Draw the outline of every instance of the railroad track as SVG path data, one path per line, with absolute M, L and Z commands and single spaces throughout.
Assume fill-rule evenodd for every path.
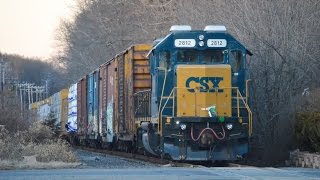
M 138 160 L 151 163 L 165 166 L 180 167 L 189 167 L 194 166 L 194 165 L 187 163 L 174 162 L 169 160 L 159 158 L 155 157 L 138 154 L 129 153 L 125 152 L 117 151 L 113 151 L 105 149 L 97 149 L 88 147 L 78 146 L 73 146 L 73 148 L 79 149 L 92 152 L 98 153 L 111 155 L 120 157 L 125 158 L 131 159 Z
M 88 147 L 80 146 L 73 146 L 73 148 L 98 153 L 111 155 L 120 157 L 125 158 L 147 162 L 154 164 L 161 165 L 167 167 L 188 167 L 192 168 L 203 167 L 203 168 L 216 167 L 217 165 L 211 163 L 200 163 L 194 162 L 190 163 L 182 162 L 171 161 L 166 159 L 162 159 L 157 157 L 148 156 L 139 154 L 127 153 L 128 152 L 115 151 L 104 149 L 97 149 Z M 223 165 L 218 165 L 220 167 L 248 167 L 250 166 L 233 163 L 226 163 Z

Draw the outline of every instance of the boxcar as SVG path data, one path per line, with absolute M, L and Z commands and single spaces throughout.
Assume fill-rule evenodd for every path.
M 72 84 L 69 89 L 68 96 L 68 123 L 71 129 L 68 131 L 76 131 L 77 129 L 77 84 Z
M 60 114 L 61 118 L 60 125 L 62 132 L 66 132 L 65 124 L 67 123 L 68 119 L 68 95 L 69 89 L 62 89 L 64 90 L 60 91 L 60 99 L 61 105 L 60 103 L 61 111 L 61 116 Z
M 81 144 L 84 144 L 86 139 L 87 129 L 87 87 L 87 76 L 84 76 L 83 78 L 78 81 L 77 86 L 77 136 Z
M 59 92 L 58 92 L 51 96 L 51 104 L 50 109 L 49 120 L 53 122 L 54 128 L 54 130 L 62 132 L 64 132 L 66 131 L 65 126 L 66 123 L 68 118 L 68 89 L 63 89 Z
M 134 116 L 135 112 L 134 94 L 137 92 L 152 88 L 151 87 L 151 80 L 149 70 L 149 62 L 146 56 L 152 45 L 144 44 L 136 45 L 131 47 L 111 60 L 100 66 L 100 84 L 99 93 L 100 97 L 99 108 L 99 128 L 100 142 L 103 145 L 109 145 L 113 142 L 124 142 L 125 145 L 130 144 L 134 141 L 136 130 L 136 123 Z M 123 147 L 121 145 L 118 144 L 119 147 Z
M 88 123 L 87 128 L 87 135 L 89 140 L 97 140 L 99 136 L 98 129 L 99 125 L 98 124 L 99 122 L 98 117 L 99 119 L 98 113 L 99 115 L 99 68 L 88 75 L 87 84 L 87 111 L 88 109 L 87 119 Z
M 99 138 L 100 143 L 105 142 L 106 142 L 107 126 L 106 116 L 107 102 L 107 86 L 108 80 L 107 75 L 108 71 L 108 67 L 106 63 L 105 63 L 99 67 L 100 72 L 99 75 L 99 98 L 100 96 L 99 103 L 99 127 L 98 132 L 100 136 L 99 135 L 100 140 Z
M 43 100 L 38 102 L 33 103 L 29 105 L 29 108 L 31 111 L 33 113 L 31 114 L 36 116 L 36 120 L 41 121 L 39 122 L 44 122 L 48 120 L 49 119 L 50 111 L 51 102 L 51 98 L 47 98 Z

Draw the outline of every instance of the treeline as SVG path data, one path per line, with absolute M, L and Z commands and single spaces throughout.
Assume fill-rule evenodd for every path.
M 48 91 L 49 95 L 60 90 L 64 86 L 67 84 L 62 79 L 64 72 L 61 68 L 56 65 L 58 63 L 53 63 L 49 61 L 44 61 L 39 58 L 34 58 L 24 57 L 20 55 L 9 54 L 5 54 L 0 52 L 0 58 L 4 63 L 6 68 L 4 70 L 5 81 L 7 86 L 25 82 L 33 83 L 37 86 L 45 86 L 47 83 Z
M 19 94 L 17 90 L 17 84 L 27 82 L 32 83 L 36 86 L 43 86 L 47 83 L 48 95 L 59 90 L 67 83 L 63 81 L 63 71 L 53 63 L 36 58 L 29 58 L 18 55 L 13 55 L 0 53 L 0 63 L 1 67 L 0 72 L 1 81 L 0 98 L 0 169 L 12 169 L 21 168 L 21 164 L 19 161 L 23 160 L 25 156 L 35 156 L 37 161 L 43 162 L 54 161 L 74 162 L 77 159 L 65 141 L 58 139 L 56 134 L 54 134 L 50 128 L 38 122 L 33 122 L 31 114 L 28 110 L 28 103 L 24 97 L 29 93 Z
M 210 24 L 222 24 L 226 26 L 227 30 L 247 46 L 255 54 L 249 61 L 251 82 L 250 94 L 252 101 L 251 107 L 254 113 L 254 138 L 252 146 L 257 158 L 266 163 L 271 163 L 286 157 L 288 149 L 294 148 L 295 141 L 294 137 L 295 114 L 297 110 L 301 109 L 303 98 L 302 93 L 307 89 L 312 90 L 319 87 L 320 79 L 320 53 L 319 49 L 320 45 L 320 4 L 318 0 L 301 1 L 297 0 L 285 0 L 281 1 L 269 0 L 238 1 L 234 0 L 227 1 L 221 0 L 200 0 L 196 1 L 190 0 L 78 0 L 77 5 L 73 8 L 76 12 L 75 17 L 72 22 L 66 20 L 62 22 L 56 36 L 59 55 L 55 57 L 66 67 L 69 81 L 73 82 L 81 77 L 132 44 L 144 42 L 150 43 L 155 39 L 167 34 L 171 25 L 178 24 L 189 24 L 195 29 L 201 29 Z
M 15 133 L 15 132 L 27 129 L 31 122 L 28 115 L 28 102 L 26 97 L 28 96 L 27 91 L 23 91 L 23 94 L 19 94 L 22 93 L 18 87 L 18 84 L 25 83 L 31 83 L 35 86 L 46 86 L 48 91 L 48 95 L 58 91 L 65 85 L 65 82 L 62 80 L 63 72 L 59 71 L 57 67 L 50 62 L 35 58 L 29 58 L 18 55 L 0 53 L 0 64 L 1 62 L 0 77 L 1 86 L 0 93 L 0 126 L 4 126 L 10 133 Z

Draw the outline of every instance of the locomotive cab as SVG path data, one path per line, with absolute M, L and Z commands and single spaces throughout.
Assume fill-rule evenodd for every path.
M 192 31 L 190 26 L 174 26 L 170 29 L 171 33 L 156 43 L 149 54 L 150 64 L 150 71 L 152 79 L 151 108 L 152 123 L 156 128 L 153 138 L 158 137 L 159 144 L 149 143 L 152 135 L 144 136 L 144 145 L 148 151 L 154 154 L 168 155 L 174 160 L 209 160 L 235 160 L 245 155 L 248 151 L 248 139 L 252 133 L 252 114 L 248 102 L 248 69 L 246 55 L 253 55 L 243 45 L 227 32 L 225 26 L 208 26 L 203 30 L 198 30 Z

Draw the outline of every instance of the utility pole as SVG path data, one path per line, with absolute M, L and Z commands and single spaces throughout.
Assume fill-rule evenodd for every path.
M 48 96 L 48 80 L 45 80 L 45 96 L 46 94 L 45 98 L 49 97 Z
M 35 95 L 35 101 L 32 101 L 32 103 L 35 102 L 37 102 L 43 99 L 44 87 L 45 86 L 34 86 L 32 91 Z
M 23 119 L 23 104 L 22 91 L 21 86 L 19 86 L 20 94 L 21 110 L 21 116 Z
M 30 89 L 30 85 L 31 84 L 27 83 L 27 87 L 28 99 L 28 104 L 31 104 L 31 100 Z
M 35 91 L 35 100 L 36 102 L 39 101 L 38 96 L 39 91 L 38 86 L 34 87 L 36 88 Z
M 0 76 L 1 84 L 0 83 L 1 87 L 1 91 L 4 91 L 4 87 L 5 79 L 4 81 L 5 71 L 4 73 L 5 70 L 4 65 L 5 67 L 5 63 L 3 59 L 1 57 L 0 62 L 0 74 L 1 78 Z
M 2 82 L 4 88 L 5 82 L 5 65 L 3 62 L 2 69 Z
M 1 75 L 0 73 L 1 78 L 0 76 L 1 82 L 1 90 L 2 94 L 4 91 L 4 82 L 5 84 L 4 79 L 5 71 L 4 73 L 5 69 L 4 66 L 5 64 L 2 58 L 1 57 L 0 65 Z M 1 96 L 1 108 L 4 109 L 4 103 L 5 99 L 4 98 L 4 94 L 3 94 Z
M 15 84 L 16 88 L 18 88 L 19 88 L 20 96 L 21 110 L 23 111 L 24 109 L 24 105 L 26 101 L 28 104 L 29 105 L 33 103 L 38 101 L 43 100 L 44 95 L 45 91 L 45 86 L 36 86 L 32 83 L 19 83 Z M 17 92 L 19 91 L 16 89 L 16 93 Z

